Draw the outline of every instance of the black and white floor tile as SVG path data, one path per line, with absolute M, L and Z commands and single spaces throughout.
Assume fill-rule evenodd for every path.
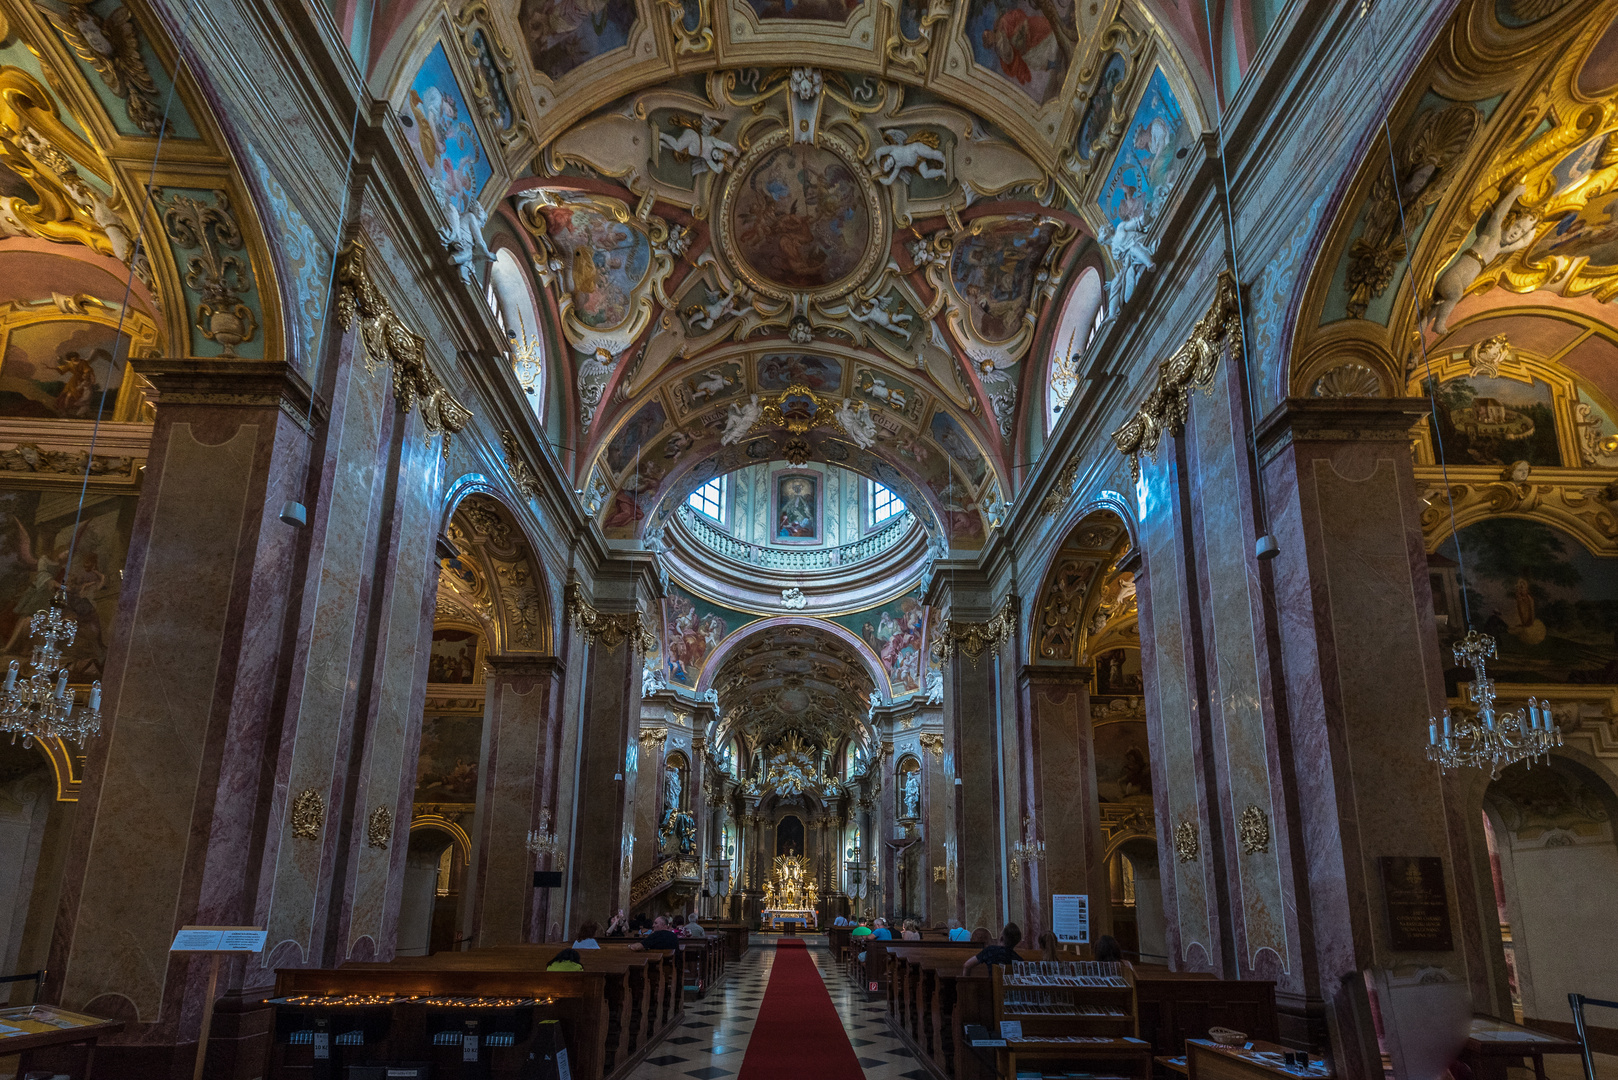
M 776 956 L 775 938 L 755 936 L 753 946 L 739 963 L 731 965 L 727 980 L 701 1000 L 688 1000 L 683 1026 L 652 1050 L 632 1074 L 629 1080 L 725 1080 L 739 1073 Z M 869 1002 L 834 962 L 822 936 L 808 935 L 805 939 L 868 1080 L 927 1080 L 928 1071 L 905 1050 L 888 1026 L 885 1002 Z

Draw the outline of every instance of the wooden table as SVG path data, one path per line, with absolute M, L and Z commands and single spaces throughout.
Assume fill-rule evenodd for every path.
M 1311 1055 L 1311 1065 L 1306 1069 L 1290 1068 L 1282 1064 L 1282 1055 L 1293 1052 L 1290 1048 L 1263 1040 L 1253 1040 L 1242 1046 L 1223 1046 L 1205 1039 L 1187 1039 L 1186 1044 L 1187 1075 L 1192 1080 L 1273 1080 L 1280 1077 L 1289 1080 L 1332 1080 L 1334 1074 L 1321 1057 Z
M 1007 1045 L 996 1049 L 998 1076 L 1004 1080 L 1013 1080 L 1017 1075 L 1019 1061 L 1086 1060 L 1130 1061 L 1135 1075 L 1143 1080 L 1150 1076 L 1152 1049 L 1150 1044 L 1140 1038 L 1127 1037 L 1114 1039 L 1095 1038 L 1082 1040 L 1029 1038 L 1008 1041 Z
M 1472 1068 L 1476 1080 L 1504 1080 L 1508 1063 L 1524 1057 L 1532 1058 L 1537 1080 L 1546 1080 L 1543 1061 L 1544 1054 L 1581 1054 L 1581 1047 L 1577 1042 L 1491 1017 L 1473 1016 L 1470 1036 L 1461 1053 L 1461 1060 Z
M 124 1023 L 68 1011 L 45 1005 L 0 1008 L 0 1057 L 22 1054 L 17 1072 L 20 1077 L 29 1067 L 28 1055 L 31 1051 L 69 1044 L 88 1044 L 84 1075 L 88 1076 L 93 1063 L 95 1045 L 99 1037 L 123 1031 Z

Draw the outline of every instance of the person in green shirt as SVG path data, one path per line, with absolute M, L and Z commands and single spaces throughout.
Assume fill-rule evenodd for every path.
M 862 920 L 851 933 L 851 937 L 856 938 L 868 937 L 872 935 L 873 931 L 869 924 L 868 920 Z
M 562 971 L 583 971 L 579 953 L 571 947 L 561 951 L 551 960 L 547 967 L 547 972 Z

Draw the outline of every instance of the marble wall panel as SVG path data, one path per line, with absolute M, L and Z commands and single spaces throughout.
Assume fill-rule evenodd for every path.
M 1105 868 L 1094 752 L 1094 737 L 1089 711 L 1088 668 L 1076 668 L 1060 674 L 1025 669 L 1029 711 L 1037 737 L 1037 811 L 1047 855 L 1040 869 L 1046 898 L 1056 894 L 1084 894 L 1089 895 L 1092 939 L 1111 930 L 1110 892 Z
M 1203 622 L 1210 681 L 1211 728 L 1220 786 L 1218 811 L 1223 814 L 1234 943 L 1244 976 L 1284 979 L 1294 960 L 1287 914 L 1293 905 L 1283 860 L 1284 804 L 1274 760 L 1274 704 L 1268 679 L 1258 563 L 1252 554 L 1255 536 L 1245 424 L 1232 411 L 1240 405 L 1240 387 L 1229 382 L 1240 373 L 1235 364 L 1225 364 L 1209 393 L 1192 395 L 1192 422 L 1187 430 L 1192 442 L 1196 516 Z M 1260 809 L 1271 835 L 1265 850 L 1249 852 L 1239 841 L 1238 820 L 1251 806 Z
M 1160 450 L 1158 459 L 1143 461 L 1139 488 L 1144 584 L 1137 578 L 1143 658 L 1143 675 L 1169 952 L 1172 965 L 1181 970 L 1211 970 L 1220 963 L 1221 951 L 1217 937 L 1218 923 L 1210 908 L 1214 900 L 1207 825 L 1202 808 L 1198 722 L 1198 697 L 1192 681 L 1195 665 L 1189 638 L 1187 569 L 1179 530 L 1179 469 L 1170 449 Z M 1195 830 L 1199 848 L 1197 859 L 1185 862 L 1175 855 L 1174 829 L 1187 823 Z
M 1000 789 L 995 720 L 998 710 L 993 669 L 999 660 L 990 652 L 974 660 L 958 650 L 945 665 L 946 715 L 953 717 L 954 743 L 945 742 L 954 754 L 956 773 L 963 782 L 955 787 L 959 917 L 969 929 L 984 925 L 997 932 L 1002 922 L 1001 881 L 1004 861 L 1000 822 Z
M 574 834 L 568 926 L 587 917 L 599 919 L 628 904 L 629 879 L 625 869 L 633 849 L 630 839 L 634 821 L 627 810 L 634 805 L 637 746 L 631 736 L 631 720 L 638 720 L 641 678 L 641 655 L 627 640 L 611 648 L 598 639 L 584 650 L 586 671 L 583 706 L 578 721 Z
M 242 562 L 250 563 L 257 522 L 250 494 L 262 427 L 250 422 L 199 438 L 192 424 L 181 422 L 155 434 L 148 483 L 137 522 L 119 628 L 107 673 L 104 735 L 92 751 L 100 782 L 86 800 L 105 827 L 91 830 L 82 863 L 71 868 L 64 909 L 73 915 L 59 999 L 68 1008 L 86 1008 L 94 1000 L 113 1013 L 147 1024 L 157 1022 L 170 976 L 184 973 L 184 963 L 171 964 L 167 953 L 178 919 L 191 911 L 197 866 L 187 867 L 195 828 L 206 829 L 210 807 L 199 803 L 215 785 L 204 769 L 218 764 L 218 746 L 209 747 L 220 670 L 225 663 L 231 597 Z M 117 888 L 120 880 L 148 882 L 142 890 Z

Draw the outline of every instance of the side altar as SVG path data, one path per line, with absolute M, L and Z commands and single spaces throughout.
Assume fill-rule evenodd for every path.
M 780 930 L 790 923 L 800 924 L 804 929 L 813 929 L 817 924 L 817 888 L 808 870 L 806 858 L 798 855 L 785 855 L 774 858 L 771 877 L 766 887 L 761 915 L 766 929 Z

